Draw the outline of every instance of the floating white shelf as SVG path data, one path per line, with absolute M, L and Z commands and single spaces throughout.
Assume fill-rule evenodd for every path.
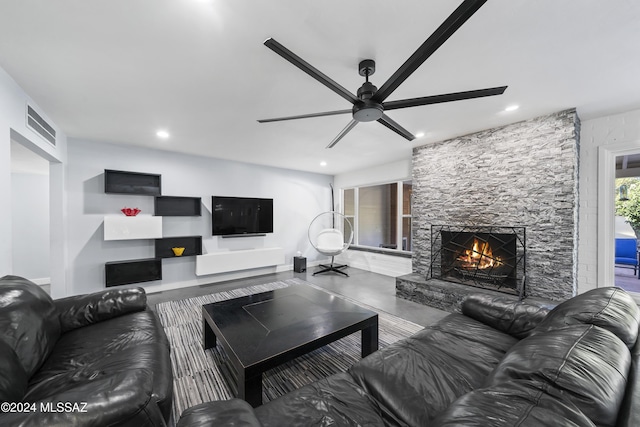
M 198 276 L 250 269 L 285 264 L 284 248 L 261 248 L 259 249 L 222 251 L 196 256 L 196 275 Z
M 145 239 L 151 239 L 162 238 L 162 217 L 146 215 L 138 216 L 104 216 L 104 240 L 122 240 Z

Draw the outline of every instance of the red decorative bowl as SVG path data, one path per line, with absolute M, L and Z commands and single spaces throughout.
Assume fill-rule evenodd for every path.
M 126 207 L 120 210 L 127 216 L 136 216 L 139 212 L 140 214 L 141 210 L 137 208 L 128 208 Z

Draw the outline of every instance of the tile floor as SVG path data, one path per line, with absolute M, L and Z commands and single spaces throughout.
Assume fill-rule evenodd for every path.
M 348 268 L 349 277 L 345 277 L 332 273 L 313 276 L 313 271 L 302 273 L 295 273 L 291 271 L 264 275 L 168 291 L 148 294 L 148 304 L 153 309 L 157 303 L 167 301 L 176 300 L 259 284 L 292 278 L 296 277 L 314 284 L 334 293 L 342 295 L 424 326 L 434 323 L 448 314 L 447 312 L 395 297 L 395 278 L 374 273 L 354 268 Z

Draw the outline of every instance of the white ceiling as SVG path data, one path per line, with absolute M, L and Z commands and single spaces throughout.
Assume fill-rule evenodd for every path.
M 640 107 L 640 0 L 490 0 L 386 100 L 392 100 L 508 85 L 507 91 L 501 96 L 390 111 L 386 114 L 413 133 L 426 132 L 425 137 L 409 142 L 377 123 L 361 123 L 332 149 L 324 148 L 350 120 L 349 114 L 258 125 L 257 119 L 351 108 L 349 103 L 261 44 L 270 36 L 354 93 L 364 80 L 356 71 L 359 60 L 374 58 L 378 68 L 371 81 L 379 87 L 462 1 L 458 0 L 323 0 L 91 0 L 5 0 L 0 3 L 0 64 L 68 136 L 150 147 L 315 172 L 334 174 L 410 157 L 411 147 L 574 107 L 583 120 Z M 154 134 L 160 127 L 169 131 L 172 137 L 162 142 Z M 510 114 L 503 109 L 514 103 L 521 107 Z

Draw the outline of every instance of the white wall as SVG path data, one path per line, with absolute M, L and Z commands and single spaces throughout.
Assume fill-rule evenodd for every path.
M 599 158 L 603 156 L 602 150 L 618 150 L 633 149 L 640 153 L 640 109 L 623 113 L 582 121 L 580 144 L 580 178 L 579 239 L 578 258 L 579 262 L 578 277 L 578 292 L 581 293 L 597 287 L 610 286 L 614 285 L 613 266 L 613 252 L 614 222 L 613 210 L 610 214 L 611 224 L 605 216 L 604 195 L 598 193 L 609 186 L 612 194 L 614 187 L 614 171 L 611 167 L 611 177 L 599 178 L 599 170 L 603 165 L 599 164 Z M 613 204 L 613 193 L 609 203 Z
M 203 235 L 204 252 L 267 247 L 282 247 L 285 251 L 286 265 L 278 268 L 290 269 L 297 251 L 301 251 L 311 265 L 319 259 L 319 254 L 310 246 L 307 236 L 308 225 L 317 214 L 329 209 L 331 197 L 329 184 L 334 180 L 331 176 L 253 165 L 249 164 L 85 140 L 70 139 L 68 145 L 67 184 L 69 243 L 69 260 L 68 273 L 71 295 L 104 289 L 104 262 L 154 257 L 153 240 L 103 241 L 103 216 L 110 214 L 119 214 L 122 207 L 139 207 L 144 215 L 153 213 L 153 196 L 104 194 L 104 169 L 109 169 L 162 174 L 162 195 L 202 197 L 202 217 L 163 217 L 163 232 L 165 236 Z M 274 232 L 264 237 L 224 238 L 211 236 L 211 195 L 274 198 Z M 274 271 L 270 269 L 249 270 L 241 273 L 195 277 L 195 257 L 187 257 L 163 260 L 163 281 L 139 284 L 151 292 L 172 288 L 213 282 Z
M 59 167 L 65 160 L 66 148 L 66 136 L 45 113 L 15 82 L 4 70 L 0 68 L 0 200 L 11 200 L 11 139 L 18 140 L 26 146 L 51 162 L 56 162 Z M 64 185 L 64 175 L 58 167 L 54 167 L 51 176 L 50 222 L 51 226 L 51 291 L 53 296 L 63 296 L 65 283 L 64 268 L 66 261 L 66 256 L 63 224 L 64 220 L 64 195 L 62 190 Z M 12 246 L 12 214 L 11 209 L 0 209 L 0 276 L 13 273 Z M 35 133 L 26 127 L 26 107 L 27 103 L 38 110 L 38 112 L 57 132 L 57 143 L 55 147 Z
M 12 195 L 11 204 L 12 216 L 12 273 L 38 282 L 42 279 L 49 280 L 50 239 L 49 228 L 49 175 L 23 173 L 13 173 L 11 177 Z

